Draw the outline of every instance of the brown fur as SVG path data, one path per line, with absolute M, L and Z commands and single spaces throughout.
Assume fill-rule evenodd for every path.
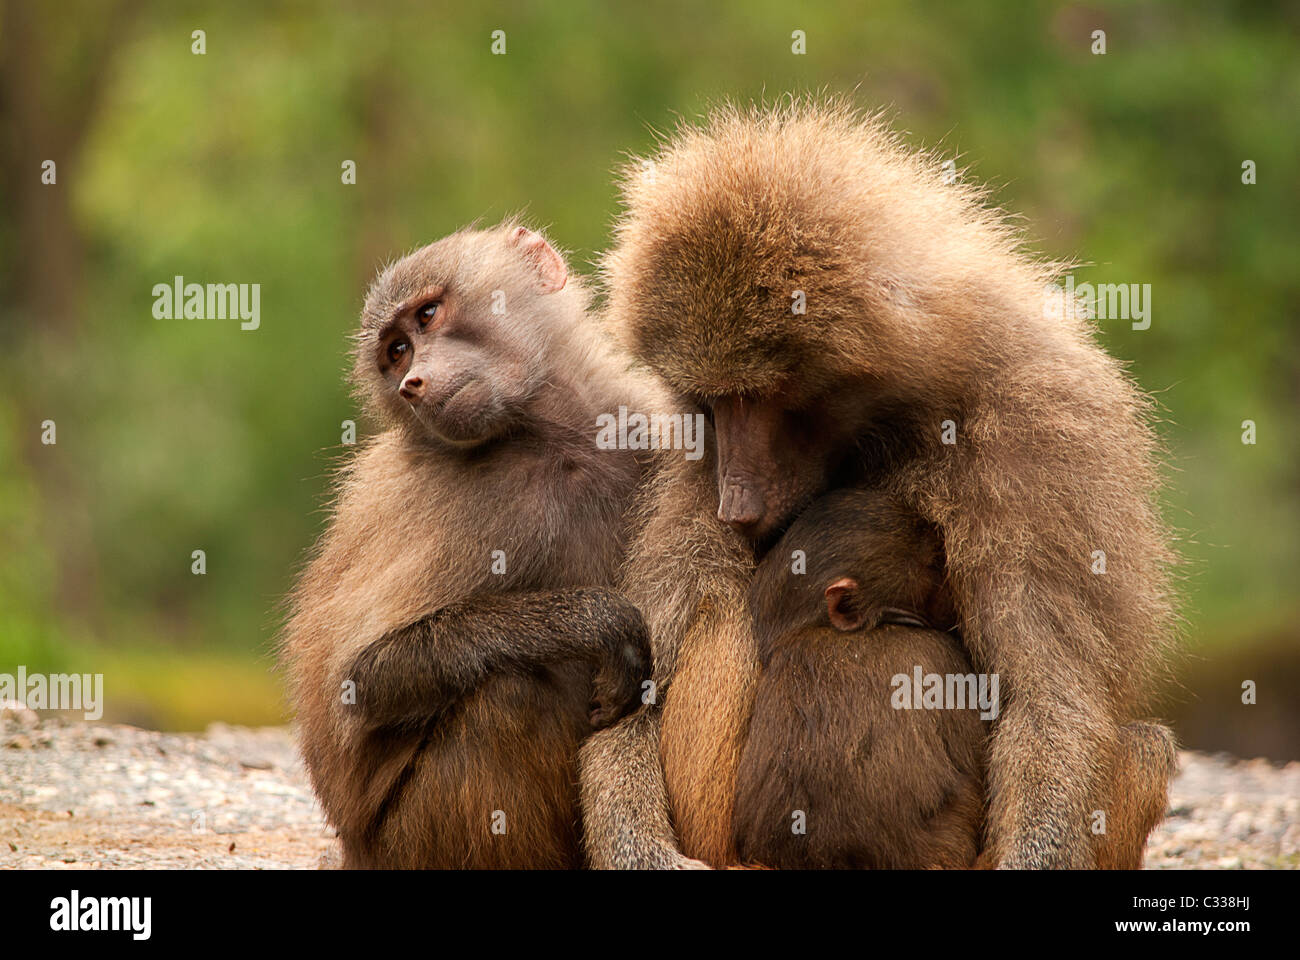
M 1152 789 L 1153 783 L 1165 784 L 1177 773 L 1177 757 L 1174 739 L 1170 730 L 1160 724 L 1136 722 L 1124 725 L 1120 730 L 1119 747 L 1120 762 L 1114 765 L 1110 782 L 1105 785 L 1108 794 L 1101 808 L 1106 814 L 1105 832 L 1092 834 L 1097 866 L 1101 869 L 1142 869 L 1147 838 L 1165 816 L 1167 809 L 1167 792 L 1163 789 Z
M 1057 271 L 1022 254 L 1015 234 L 976 188 L 946 180 L 937 158 L 908 151 L 881 123 L 835 103 L 793 102 L 776 109 L 718 109 L 702 127 L 683 126 L 646 165 L 633 160 L 623 188 L 626 208 L 605 263 L 610 319 L 637 355 L 682 394 L 714 412 L 722 461 L 678 464 L 658 481 L 653 515 L 630 554 L 625 587 L 649 618 L 656 655 L 669 664 L 660 739 L 666 789 L 683 854 L 729 863 L 735 767 L 757 660 L 741 607 L 752 565 L 747 545 L 763 549 L 801 507 L 826 489 L 867 483 L 880 486 L 940 531 L 963 638 L 977 671 L 999 673 L 1005 705 L 992 739 L 989 768 L 990 838 L 1003 867 L 1091 866 L 1090 814 L 1106 805 L 1130 755 L 1121 749 L 1121 725 L 1136 712 L 1173 632 L 1170 538 L 1155 505 L 1158 481 L 1150 402 L 1096 342 L 1087 321 L 1044 310 L 1044 288 Z M 584 765 L 598 835 L 587 838 L 593 859 L 620 863 L 609 836 L 634 810 L 605 788 L 609 771 Z M 1162 762 L 1130 773 L 1144 808 L 1162 804 L 1169 771 Z M 1090 572 L 1092 551 L 1106 551 L 1107 574 Z M 941 444 L 942 422 L 956 422 L 957 444 Z M 807 314 L 790 311 L 795 289 L 806 293 Z
M 356 382 L 370 412 L 388 424 L 339 473 L 333 516 L 294 592 L 283 644 L 307 767 L 327 815 L 343 840 L 345 865 L 375 867 L 561 867 L 581 864 L 575 761 L 578 742 L 590 732 L 589 701 L 605 688 L 622 700 L 637 694 L 634 663 L 625 676 L 597 674 L 593 695 L 593 668 L 622 652 L 633 658 L 641 619 L 633 607 L 597 587 L 611 584 L 625 544 L 625 511 L 642 469 L 633 452 L 595 449 L 595 417 L 624 403 L 642 407 L 655 403 L 656 388 L 607 350 L 585 315 L 587 293 L 574 277 L 558 291 L 540 289 L 536 265 L 520 254 L 518 225 L 508 223 L 489 231 L 462 231 L 418 251 L 382 272 L 367 297 L 357 349 Z M 466 392 L 420 405 L 404 402 L 382 368 L 398 305 L 434 286 L 447 290 L 438 320 L 454 325 L 426 373 L 472 369 L 481 379 Z M 505 290 L 508 316 L 492 315 L 493 290 Z M 482 442 L 447 442 L 433 428 L 469 438 L 486 429 Z M 491 573 L 493 550 L 507 551 L 506 573 Z M 495 810 L 506 814 L 506 835 L 490 832 Z M 357 704 L 343 703 L 343 684 L 357 683 Z M 544 266 L 564 270 L 558 257 Z
M 717 866 L 733 862 L 730 817 L 738 762 L 759 665 L 753 654 L 745 600 L 754 557 L 741 537 L 712 519 L 716 496 L 711 479 L 713 459 L 710 443 L 703 459 L 693 464 L 679 454 L 661 455 L 659 471 L 642 499 L 637 545 L 666 545 L 667 551 L 631 550 L 619 589 L 642 611 L 650 630 L 660 711 L 595 733 L 582 747 L 583 807 L 589 862 L 598 868 L 695 868 L 702 862 Z M 627 758 L 657 755 L 660 764 L 638 764 L 645 777 L 630 779 Z M 660 813 L 667 808 L 674 830 Z
M 952 625 L 953 612 L 943 584 L 942 552 L 936 536 L 890 497 L 875 491 L 838 491 L 816 501 L 796 521 L 758 567 L 749 595 L 762 670 L 739 768 L 733 832 L 740 861 L 784 868 L 970 868 L 979 853 L 985 810 L 984 771 L 987 731 L 975 703 L 959 709 L 895 709 L 893 677 L 903 674 L 909 684 L 916 666 L 925 674 L 969 676 L 973 671 L 958 638 L 940 628 Z M 825 591 L 835 583 L 845 591 L 837 607 L 854 618 L 833 627 Z M 803 550 L 807 570 L 792 572 L 792 554 Z M 792 812 L 803 811 L 806 833 L 793 832 Z M 903 617 L 930 624 L 931 629 L 898 624 Z

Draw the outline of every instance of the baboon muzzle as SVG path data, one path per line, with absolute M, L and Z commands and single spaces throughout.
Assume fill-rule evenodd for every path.
M 780 411 L 777 405 L 736 396 L 719 398 L 712 407 L 718 456 L 719 519 L 749 537 L 758 537 L 772 521 L 768 488 L 778 472 L 772 444 L 780 429 Z

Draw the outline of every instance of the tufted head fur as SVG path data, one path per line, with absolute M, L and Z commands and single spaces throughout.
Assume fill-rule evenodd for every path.
M 617 222 L 615 244 L 603 263 L 612 320 L 634 351 L 688 396 L 771 393 L 795 373 L 818 369 L 832 377 L 882 374 L 933 391 L 935 369 L 957 378 L 975 367 L 969 327 L 972 311 L 999 309 L 1018 314 L 1027 290 L 1041 303 L 1041 290 L 1055 269 L 1018 254 L 1018 237 L 1000 214 L 984 206 L 984 191 L 963 182 L 948 183 L 937 155 L 910 152 L 877 116 L 862 116 L 841 100 L 790 99 L 777 108 L 722 106 L 701 126 L 682 124 L 653 157 L 633 159 L 622 172 L 623 217 Z M 794 312 L 800 293 L 807 312 Z

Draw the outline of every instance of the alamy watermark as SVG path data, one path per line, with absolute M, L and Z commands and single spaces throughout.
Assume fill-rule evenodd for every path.
M 241 319 L 241 330 L 250 331 L 260 327 L 260 284 L 211 283 L 207 284 L 186 283 L 181 275 L 176 275 L 171 284 L 163 283 L 155 284 L 151 290 L 154 298 L 153 315 L 155 319 Z
M 26 667 L 19 664 L 16 674 L 0 673 L 0 702 L 9 701 L 32 710 L 82 710 L 84 719 L 90 721 L 101 719 L 103 714 L 103 674 L 28 674 Z
M 131 933 L 133 939 L 138 941 L 150 939 L 152 898 L 147 896 L 100 897 L 82 896 L 79 890 L 71 889 L 69 896 L 53 898 L 50 903 L 51 915 L 49 923 L 50 929 L 57 932 L 112 932 L 119 931 Z
M 1065 278 L 1064 286 L 1048 286 L 1043 309 L 1045 317 L 1062 316 L 1069 318 L 1130 320 L 1133 330 L 1147 330 L 1151 326 L 1152 292 L 1151 283 L 1113 284 L 1076 283 L 1071 275 Z
M 601 450 L 648 450 L 677 449 L 686 450 L 686 460 L 699 460 L 703 455 L 704 414 L 700 413 L 693 414 L 646 414 L 628 411 L 627 406 L 619 406 L 617 415 L 610 413 L 600 414 L 596 419 L 596 447 Z
M 980 709 L 980 718 L 987 721 L 996 719 L 999 713 L 999 674 L 926 674 L 920 665 L 915 665 L 912 674 L 896 674 L 891 679 L 891 685 L 894 689 L 891 695 L 891 705 L 896 709 Z

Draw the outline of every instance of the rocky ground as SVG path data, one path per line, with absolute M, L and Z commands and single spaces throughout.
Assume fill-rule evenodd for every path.
M 27 710 L 0 710 L 0 868 L 316 868 L 333 845 L 331 832 L 324 826 L 287 728 L 246 729 L 213 724 L 204 734 L 165 734 L 127 726 L 40 719 Z M 1300 765 L 1182 752 L 1180 774 L 1172 786 L 1170 814 L 1150 840 L 1147 868 L 1300 868 Z

